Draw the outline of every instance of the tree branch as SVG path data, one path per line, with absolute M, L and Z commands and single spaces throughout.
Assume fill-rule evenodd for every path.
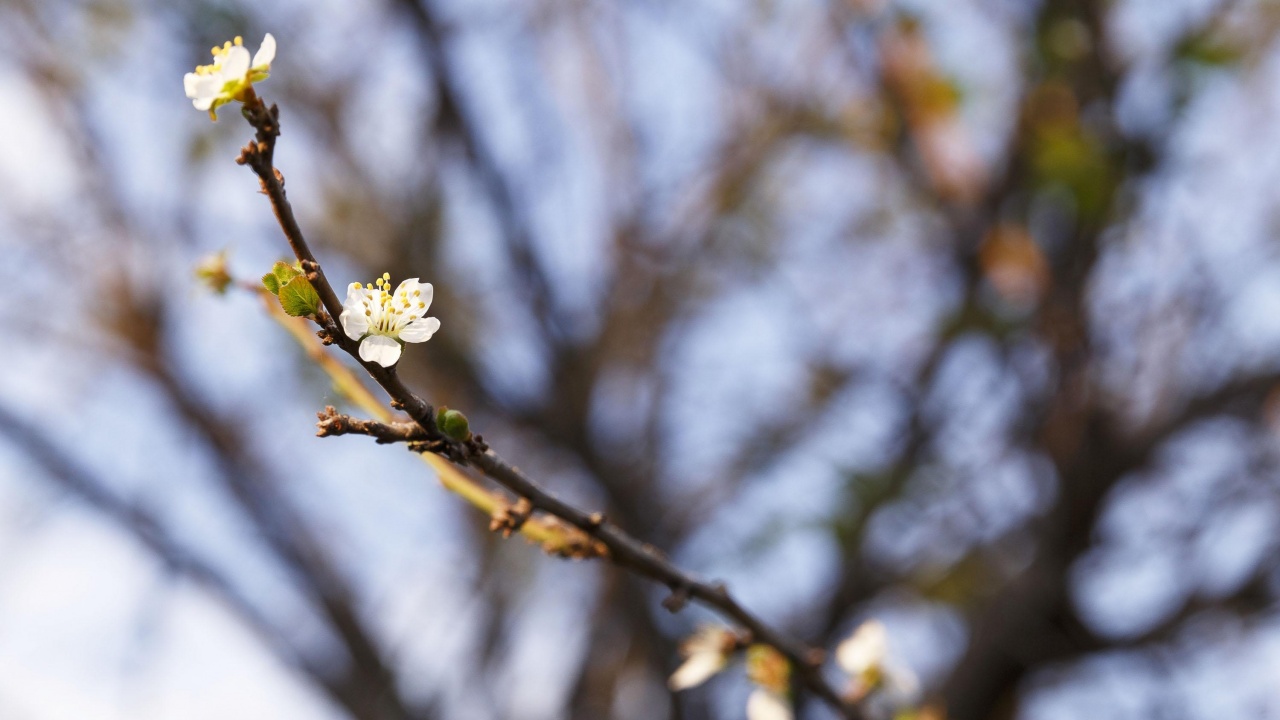
M 349 435 L 366 435 L 374 438 L 380 444 L 424 442 L 430 439 L 426 432 L 416 423 L 401 422 L 395 423 L 384 423 L 360 419 L 339 413 L 331 406 L 327 406 L 323 412 L 318 413 L 317 436 L 322 437 Z
M 423 440 L 432 444 L 438 454 L 460 464 L 473 466 L 504 487 L 527 500 L 533 509 L 553 515 L 583 531 L 607 548 L 609 558 L 617 565 L 668 586 L 675 597 L 699 601 L 750 631 L 754 641 L 773 646 L 789 660 L 799 684 L 819 697 L 846 718 L 861 719 L 862 714 L 858 707 L 846 703 L 821 674 L 823 652 L 783 635 L 739 604 L 723 585 L 705 582 L 676 567 L 654 547 L 641 542 L 606 520 L 603 514 L 584 511 L 552 495 L 476 438 L 463 442 L 447 437 L 436 427 L 433 405 L 410 391 L 397 376 L 394 366 L 387 368 L 359 359 L 358 344 L 346 336 L 333 320 L 343 312 L 341 302 L 316 261 L 297 223 L 284 191 L 283 176 L 271 164 L 275 142 L 279 134 L 278 107 L 267 107 L 261 99 L 253 95 L 245 101 L 244 116 L 256 130 L 256 139 L 244 148 L 236 162 L 249 166 L 257 175 L 287 239 L 309 281 L 314 285 L 328 313 L 320 312 L 315 318 L 326 341 L 335 344 L 354 358 L 390 396 L 392 406 L 405 411 L 420 428 Z

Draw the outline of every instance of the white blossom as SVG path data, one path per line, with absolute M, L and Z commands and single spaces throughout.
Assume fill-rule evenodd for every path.
M 256 54 L 251 58 L 240 37 L 212 49 L 213 60 L 212 64 L 200 66 L 183 77 L 186 96 L 192 100 L 195 108 L 209 112 L 212 119 L 216 119 L 217 108 L 234 100 L 244 100 L 253 83 L 266 79 L 276 52 L 276 41 L 268 32 Z
M 749 696 L 746 709 L 747 720 L 793 720 L 794 717 L 790 703 L 785 696 L 763 687 L 757 687 Z
M 731 631 L 725 628 L 708 625 L 701 628 L 681 644 L 680 652 L 687 659 L 669 678 L 668 685 L 672 691 L 679 691 L 699 685 L 722 670 L 728 663 L 730 655 L 736 644 L 736 639 Z
M 836 652 L 837 663 L 851 676 L 850 698 L 867 702 L 866 708 L 870 717 L 891 717 L 900 709 L 911 707 L 919 701 L 920 689 L 919 681 L 913 671 L 890 656 L 887 632 L 881 623 L 873 620 L 861 624 L 853 634 L 838 646 Z
M 896 708 L 910 707 L 919 703 L 921 699 L 921 690 L 919 678 L 910 668 L 893 660 L 888 660 L 883 665 L 883 677 L 881 689 L 886 701 Z
M 837 663 L 848 673 L 855 676 L 861 676 L 880 667 L 887 654 L 887 636 L 884 626 L 877 621 L 872 620 L 864 623 L 857 628 L 854 633 L 837 647 L 836 654 Z
M 440 326 L 439 319 L 424 317 L 433 297 L 432 284 L 421 284 L 417 278 L 405 279 L 392 293 L 389 274 L 385 273 L 373 284 L 352 283 L 349 287 L 339 320 L 344 332 L 350 339 L 360 341 L 359 357 L 366 362 L 375 362 L 384 367 L 390 367 L 399 360 L 405 342 L 418 343 L 430 339 Z

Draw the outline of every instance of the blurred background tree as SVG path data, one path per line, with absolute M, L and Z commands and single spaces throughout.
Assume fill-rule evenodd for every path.
M 249 293 L 213 296 L 191 278 L 199 258 L 226 248 L 234 275 L 254 279 L 287 252 L 254 178 L 231 161 L 250 133 L 232 106 L 212 125 L 183 98 L 180 78 L 226 38 L 274 33 L 281 50 L 262 92 L 282 107 L 285 131 L 277 156 L 302 222 L 337 285 L 383 273 L 434 282 L 441 333 L 407 353 L 400 369 L 431 400 L 466 410 L 485 437 L 564 497 L 597 508 L 686 567 L 729 582 L 750 607 L 809 642 L 830 649 L 864 618 L 877 617 L 939 711 L 951 718 L 1280 717 L 1279 475 L 1280 259 L 1274 247 L 1280 4 L 1263 0 L 761 0 L 753 3 L 632 1 L 151 2 L 147 0 L 6 0 L 0 4 L 0 320 L 0 716 L 18 718 L 738 718 L 749 686 L 739 673 L 675 696 L 664 684 L 700 611 L 668 615 L 657 589 L 604 564 L 563 562 L 489 533 L 485 519 L 441 490 L 412 455 L 357 440 L 314 440 L 313 412 L 341 398 Z M 801 717 L 831 717 L 829 709 L 801 697 Z

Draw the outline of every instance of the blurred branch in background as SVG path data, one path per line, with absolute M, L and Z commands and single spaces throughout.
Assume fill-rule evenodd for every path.
M 166 570 L 197 586 L 219 601 L 262 640 L 263 644 L 282 660 L 307 676 L 323 691 L 358 718 L 413 717 L 431 717 L 426 710 L 412 713 L 407 708 L 396 708 L 397 701 L 377 700 L 372 697 L 377 688 L 359 666 L 344 670 L 334 667 L 331 659 L 307 656 L 305 650 L 298 648 L 244 596 L 224 574 L 200 558 L 200 554 L 173 538 L 153 515 L 114 495 L 107 484 L 98 480 L 86 469 L 70 458 L 39 430 L 7 409 L 0 407 L 0 431 L 12 442 L 21 446 L 26 454 L 42 469 L 49 480 L 116 523 L 160 560 Z M 336 625 L 344 614 L 337 609 L 330 611 Z M 351 642 L 359 643 L 357 631 L 353 629 Z

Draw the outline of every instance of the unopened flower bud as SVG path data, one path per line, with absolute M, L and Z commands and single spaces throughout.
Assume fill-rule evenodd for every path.
M 206 257 L 196 266 L 195 273 L 197 278 L 215 292 L 223 295 L 233 280 L 227 269 L 226 260 L 226 252 L 222 251 Z
M 452 439 L 465 442 L 470 439 L 469 421 L 463 413 L 442 406 L 437 412 L 436 421 L 437 425 L 442 432 Z

